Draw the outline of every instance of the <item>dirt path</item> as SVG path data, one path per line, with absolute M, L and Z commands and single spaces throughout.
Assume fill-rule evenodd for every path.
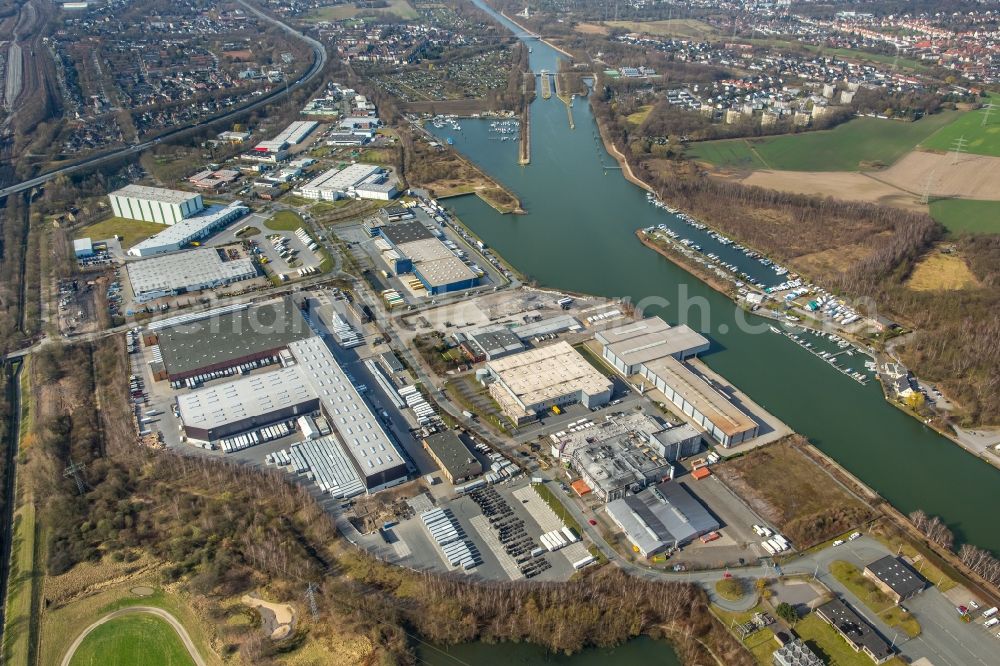
M 153 615 L 165 621 L 175 630 L 192 659 L 197 666 L 207 666 L 206 661 L 202 658 L 185 628 L 173 615 L 159 608 L 147 606 L 132 606 L 114 611 L 104 616 L 89 626 L 76 638 L 67 651 L 61 662 L 61 666 L 69 666 L 74 654 L 87 636 L 98 627 L 111 620 L 124 616 L 137 613 L 145 613 Z

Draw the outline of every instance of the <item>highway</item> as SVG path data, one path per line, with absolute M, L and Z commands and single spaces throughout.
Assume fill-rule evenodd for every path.
M 0 190 L 0 198 L 30 189 L 43 184 L 61 175 L 75 173 L 110 161 L 137 154 L 163 141 L 181 136 L 203 126 L 217 123 L 241 116 L 248 112 L 272 102 L 277 98 L 301 87 L 321 73 L 327 62 L 326 48 L 318 41 L 271 17 L 243 0 L 237 0 L 246 10 L 264 21 L 274 25 L 295 38 L 309 45 L 314 55 L 313 63 L 305 73 L 286 88 L 275 90 L 250 104 L 216 117 L 172 130 L 151 140 L 86 159 L 76 164 L 57 169 Z

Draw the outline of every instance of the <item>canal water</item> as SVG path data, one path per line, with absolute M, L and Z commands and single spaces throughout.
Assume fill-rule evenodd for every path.
M 454 139 L 455 147 L 516 193 L 528 214 L 503 216 L 472 195 L 446 201 L 462 221 L 527 276 L 546 286 L 610 297 L 626 297 L 643 306 L 645 314 L 661 316 L 670 323 L 684 322 L 710 336 L 713 346 L 704 361 L 906 513 L 918 509 L 943 517 L 958 538 L 1000 553 L 1000 523 L 994 518 L 1000 472 L 885 402 L 876 381 L 864 387 L 788 339 L 770 332 L 767 321 L 750 315 L 676 265 L 640 244 L 634 234 L 637 229 L 666 222 L 692 240 L 694 231 L 683 222 L 647 202 L 644 190 L 627 182 L 597 137 L 597 129 L 586 99 L 577 99 L 571 110 L 576 129 L 570 129 L 565 104 L 555 97 L 545 100 L 539 95 L 531 109 L 531 164 L 519 166 L 516 141 L 495 141 L 485 120 L 463 120 L 461 132 L 445 128 L 431 130 Z M 532 71 L 557 71 L 558 52 L 537 40 L 530 40 Z M 707 252 L 722 253 L 706 235 L 697 239 Z M 517 32 L 521 30 L 476 0 L 472 0 Z
M 680 662 L 668 643 L 643 636 L 632 640 L 616 648 L 592 648 L 570 656 L 553 654 L 534 644 L 522 643 L 505 643 L 499 644 L 471 643 L 448 647 L 422 646 L 418 648 L 417 655 L 420 663 L 430 666 L 607 666 L 611 663 L 615 666 L 680 666 Z

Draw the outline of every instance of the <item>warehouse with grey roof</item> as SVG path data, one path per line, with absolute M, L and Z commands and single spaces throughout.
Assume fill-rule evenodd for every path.
M 215 316 L 147 332 L 144 336 L 145 344 L 158 346 L 163 368 L 161 378 L 178 381 L 256 361 L 274 357 L 290 343 L 314 335 L 299 310 L 289 298 L 254 305 Z
M 610 518 L 622 529 L 630 542 L 647 558 L 664 551 L 682 546 L 703 535 L 719 529 L 721 525 L 696 498 L 681 484 L 670 481 L 652 486 L 641 492 L 610 502 L 605 509 Z

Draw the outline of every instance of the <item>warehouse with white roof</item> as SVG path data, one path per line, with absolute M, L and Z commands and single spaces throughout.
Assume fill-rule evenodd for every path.
M 252 429 L 266 426 L 316 411 L 319 405 L 319 399 L 296 365 L 276 371 L 252 375 L 229 382 L 208 387 L 178 396 L 178 406 L 186 435 L 190 439 L 209 442 Z
M 185 219 L 167 228 L 163 231 L 135 245 L 128 250 L 128 254 L 137 257 L 146 257 L 179 250 L 195 241 L 201 241 L 231 223 L 249 213 L 249 209 L 239 200 L 224 206 L 212 206 L 200 214 Z
M 488 361 L 485 366 L 493 380 L 488 389 L 511 421 L 518 425 L 538 418 L 543 412 L 556 406 L 580 403 L 589 408 L 602 406 L 610 401 L 613 390 L 613 382 L 597 370 L 567 342 L 561 341 L 551 345 Z
M 304 378 L 319 398 L 322 410 L 328 421 L 337 432 L 353 460 L 369 491 L 396 485 L 405 481 L 408 473 L 408 467 L 394 440 L 384 429 L 380 420 L 365 401 L 320 337 L 312 337 L 290 343 L 288 348 L 295 358 Z
M 115 216 L 129 219 L 146 221 L 169 225 L 175 224 L 187 217 L 194 215 L 203 209 L 204 205 L 201 194 L 131 184 L 108 194 L 110 203 Z
M 595 338 L 602 346 L 602 357 L 625 377 L 639 376 L 646 380 L 700 427 L 727 448 L 756 437 L 759 431 L 759 424 L 750 416 L 683 361 L 709 349 L 710 343 L 705 337 L 683 324 L 672 327 L 658 317 L 652 317 L 595 333 Z
M 299 193 L 304 197 L 309 199 L 334 201 L 341 198 L 354 197 L 388 200 L 395 195 L 395 185 L 389 181 L 390 176 L 383 168 L 376 165 L 357 163 L 339 169 L 329 169 L 301 187 Z
M 257 270 L 252 260 L 247 258 L 224 261 L 215 248 L 200 248 L 192 250 L 159 256 L 127 263 L 127 270 L 135 301 L 141 303 L 163 297 L 218 287 L 257 277 Z

